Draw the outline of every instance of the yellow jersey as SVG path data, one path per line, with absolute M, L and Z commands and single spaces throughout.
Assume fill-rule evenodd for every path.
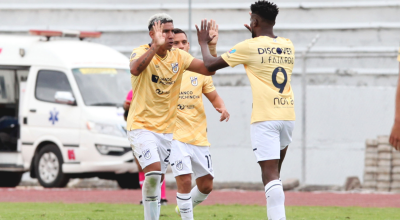
M 174 129 L 173 139 L 189 144 L 199 146 L 210 146 L 207 137 L 207 125 L 206 116 L 202 99 L 202 94 L 210 93 L 215 90 L 211 76 L 205 76 L 191 71 L 187 71 L 183 73 L 177 109 L 178 108 L 175 131 Z
M 182 74 L 190 65 L 194 58 L 188 53 L 179 49 L 171 49 L 163 59 L 156 54 L 152 59 L 145 70 L 138 76 L 131 75 L 132 92 L 133 94 L 127 121 L 127 130 L 143 129 L 159 133 L 173 133 L 174 129 L 177 112 L 176 108 L 179 96 Z M 151 47 L 148 45 L 143 45 L 138 48 L 134 49 L 131 56 L 130 61 L 137 59 L 145 53 Z
M 294 101 L 294 96 L 290 82 L 294 64 L 294 47 L 291 41 L 282 37 L 272 38 L 265 36 L 261 36 L 255 38 L 249 39 L 235 45 L 232 49 L 221 56 L 229 66 L 233 67 L 239 64 L 243 64 L 252 87 L 253 103 L 253 107 L 251 119 L 251 123 L 262 121 L 279 120 L 295 120 Z

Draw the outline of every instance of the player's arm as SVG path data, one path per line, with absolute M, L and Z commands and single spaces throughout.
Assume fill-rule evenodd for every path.
M 391 133 L 389 141 L 396 150 L 400 150 L 400 62 L 399 65 L 399 77 L 398 82 L 396 95 L 395 110 L 395 120 Z
M 227 123 L 229 121 L 230 115 L 227 110 L 224 103 L 223 99 L 219 96 L 216 90 L 213 91 L 209 93 L 204 93 L 204 94 L 212 104 L 216 110 L 220 113 L 221 113 L 221 117 L 220 120 L 221 122 L 225 120 L 225 118 Z
M 226 67 L 229 65 L 220 57 L 213 57 L 210 52 L 208 46 L 209 42 L 211 42 L 215 36 L 210 36 L 211 23 L 206 20 L 202 20 L 201 23 L 201 28 L 200 30 L 196 24 L 198 39 L 200 45 L 203 58 L 204 64 L 208 71 L 213 72 L 218 71 L 216 70 L 221 69 Z
M 165 42 L 165 33 L 162 32 L 164 24 L 163 24 L 159 21 L 153 25 L 153 29 L 150 33 L 150 35 L 152 39 L 152 43 L 150 49 L 143 54 L 143 55 L 138 58 L 134 60 L 131 60 L 130 65 L 130 70 L 131 74 L 137 76 L 146 69 L 148 65 L 158 50 Z
M 125 100 L 123 104 L 123 108 L 125 111 L 129 110 L 129 109 L 131 102 L 127 100 L 126 101 Z
M 193 60 L 187 69 L 187 70 L 198 73 L 203 75 L 210 76 L 215 74 L 215 71 L 209 71 L 206 67 L 203 61 L 200 60 L 196 58 L 193 59 Z

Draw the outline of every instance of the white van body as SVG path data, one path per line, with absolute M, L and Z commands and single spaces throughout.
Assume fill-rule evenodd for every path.
M 0 125 L 10 124 L 10 129 L 18 130 L 18 135 L 9 137 L 3 132 L 6 137 L 3 141 L 18 139 L 14 149 L 12 143 L 2 149 L 0 144 L 0 187 L 4 179 L 11 178 L 5 185 L 9 185 L 12 178 L 16 179 L 24 172 L 31 171 L 31 177 L 38 178 L 40 183 L 46 187 L 63 187 L 70 177 L 96 177 L 119 180 L 120 186 L 127 182 L 135 181 L 136 177 L 129 175 L 139 172 L 136 164 L 126 134 L 122 105 L 130 87 L 129 61 L 125 56 L 111 48 L 98 44 L 85 41 L 59 39 L 47 41 L 45 37 L 35 36 L 0 35 Z M 63 175 L 63 180 L 56 183 L 57 175 Z M 5 120 L 1 121 L 3 116 L 7 116 Z M 16 118 L 19 124 L 14 124 Z M 56 157 L 60 153 L 62 158 Z M 47 152 L 41 152 L 45 148 Z

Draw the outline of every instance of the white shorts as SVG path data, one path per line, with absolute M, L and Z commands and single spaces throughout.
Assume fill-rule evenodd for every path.
M 127 132 L 129 141 L 132 148 L 133 152 L 139 163 L 142 168 L 143 169 L 149 165 L 157 162 L 161 162 L 161 172 L 165 174 L 169 161 L 169 157 L 171 150 L 171 145 L 173 134 L 161 134 L 146 130 L 142 129 L 135 129 Z
M 262 161 L 269 160 L 280 159 L 280 151 L 286 148 L 292 141 L 292 133 L 295 125 L 295 121 L 285 121 L 270 121 L 256 122 L 251 125 L 251 139 L 253 151 L 256 155 L 257 161 Z
M 176 140 L 172 140 L 172 149 L 170 157 L 170 162 L 174 177 L 182 175 L 194 173 L 196 179 L 203 176 L 210 174 L 214 177 L 211 157 L 209 149 L 210 147 L 203 146 L 199 146 L 188 144 Z

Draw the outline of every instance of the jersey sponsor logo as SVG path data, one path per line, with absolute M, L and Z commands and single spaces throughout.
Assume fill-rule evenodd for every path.
M 198 78 L 196 77 L 190 77 L 191 81 L 191 83 L 193 86 L 197 86 L 198 84 Z
M 136 55 L 136 53 L 135 53 L 131 54 L 130 60 L 131 59 L 133 59 Z
M 231 49 L 229 52 L 229 54 L 232 54 L 236 52 L 236 49 Z
M 179 99 L 198 99 L 201 97 L 198 95 L 196 95 L 192 92 L 194 91 L 181 91 L 179 97 Z
M 188 105 L 178 104 L 177 108 L 180 110 L 189 109 L 194 109 L 195 107 L 195 105 Z
M 176 73 L 179 71 L 179 65 L 177 61 L 176 63 L 172 63 L 171 66 L 172 66 L 172 70 L 175 74 Z
M 171 79 L 173 78 L 160 78 L 160 77 L 156 75 L 152 75 L 152 79 L 151 79 L 153 83 L 157 83 L 165 85 L 171 85 L 175 83 L 176 82 Z
M 171 79 L 173 78 L 160 78 L 160 79 L 159 83 L 165 85 L 171 85 L 175 83 L 176 82 Z
M 155 92 L 160 95 L 164 94 L 168 94 L 171 92 L 169 91 L 163 91 L 159 89 L 156 89 Z
M 148 160 L 150 159 L 152 155 L 151 154 L 150 149 L 145 149 L 147 150 L 142 151 L 142 153 L 145 159 Z
M 282 106 L 293 107 L 294 105 L 294 101 L 291 97 L 287 98 L 279 97 L 275 97 L 274 100 L 274 105 L 277 106 Z
M 279 54 L 277 55 L 283 54 L 288 55 L 292 55 L 293 53 L 291 48 L 287 48 L 273 47 L 272 48 L 268 47 L 269 48 L 258 48 L 258 54 Z
M 159 78 L 160 77 L 156 75 L 152 75 L 152 82 L 157 83 L 158 83 Z
M 180 171 L 183 170 L 183 165 L 182 160 L 177 160 L 179 161 L 175 161 L 176 167 L 176 169 Z

